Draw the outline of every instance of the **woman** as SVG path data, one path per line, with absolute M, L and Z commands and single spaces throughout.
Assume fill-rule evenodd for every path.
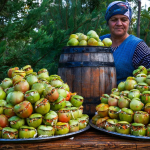
M 111 38 L 112 42 L 112 46 L 111 46 L 114 58 L 115 65 L 117 74 L 117 83 L 118 85 L 121 81 L 125 81 L 128 76 L 133 76 L 133 71 L 141 65 L 145 66 L 146 68 L 150 68 L 150 50 L 146 44 L 143 40 L 132 35 L 129 35 L 128 32 L 130 21 L 131 23 L 132 12 L 128 2 L 116 1 L 111 3 L 110 3 L 106 11 L 105 19 L 106 19 L 108 26 L 110 30 L 110 34 L 105 35 L 100 37 L 101 41 L 105 38 Z

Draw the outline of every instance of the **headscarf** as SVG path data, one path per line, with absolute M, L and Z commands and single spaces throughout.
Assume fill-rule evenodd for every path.
M 108 20 L 113 16 L 119 14 L 127 16 L 131 22 L 132 15 L 132 11 L 130 6 L 128 2 L 119 1 L 115 1 L 111 3 L 110 2 L 109 6 L 108 6 L 106 11 L 105 18 L 108 24 Z

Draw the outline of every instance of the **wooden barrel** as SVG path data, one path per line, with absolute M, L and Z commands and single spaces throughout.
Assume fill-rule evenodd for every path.
M 58 75 L 60 75 L 64 82 L 65 82 L 69 85 L 70 89 L 71 92 L 75 92 L 79 95 L 83 96 L 84 98 L 84 104 L 83 102 L 84 109 L 84 113 L 91 115 L 95 114 L 96 108 L 95 110 L 96 105 L 100 104 L 100 96 L 102 96 L 102 94 L 109 94 L 111 93 L 111 89 L 116 87 L 116 71 L 114 63 L 113 55 L 111 52 L 111 48 L 107 47 L 103 47 L 95 46 L 94 47 L 88 46 L 82 47 L 84 46 L 76 46 L 78 47 L 71 46 L 67 46 L 62 49 L 62 53 L 60 57 L 58 71 Z

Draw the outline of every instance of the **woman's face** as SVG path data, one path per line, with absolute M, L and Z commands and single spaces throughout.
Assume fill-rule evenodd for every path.
M 127 16 L 123 15 L 115 15 L 113 16 L 109 19 L 108 24 L 110 29 L 111 35 L 115 36 L 116 38 L 116 36 L 120 37 L 126 35 L 129 28 L 129 18 Z

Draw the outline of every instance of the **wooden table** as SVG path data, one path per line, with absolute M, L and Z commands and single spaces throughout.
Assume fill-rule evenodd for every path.
M 95 150 L 99 149 L 100 150 L 105 150 L 107 149 L 112 150 L 110 149 L 117 150 L 122 150 L 120 149 L 127 150 L 135 150 L 133 149 L 142 150 L 146 150 L 150 148 L 150 141 L 142 141 L 130 140 L 107 134 L 95 129 L 91 128 L 89 130 L 73 136 L 74 137 L 67 137 L 60 139 L 39 143 L 22 144 L 20 143 L 16 144 L 12 144 L 6 143 L 4 144 L 0 143 L 0 150 L 35 150 L 33 149 L 40 150 L 61 150 L 76 149 L 80 150 L 87 149 Z

